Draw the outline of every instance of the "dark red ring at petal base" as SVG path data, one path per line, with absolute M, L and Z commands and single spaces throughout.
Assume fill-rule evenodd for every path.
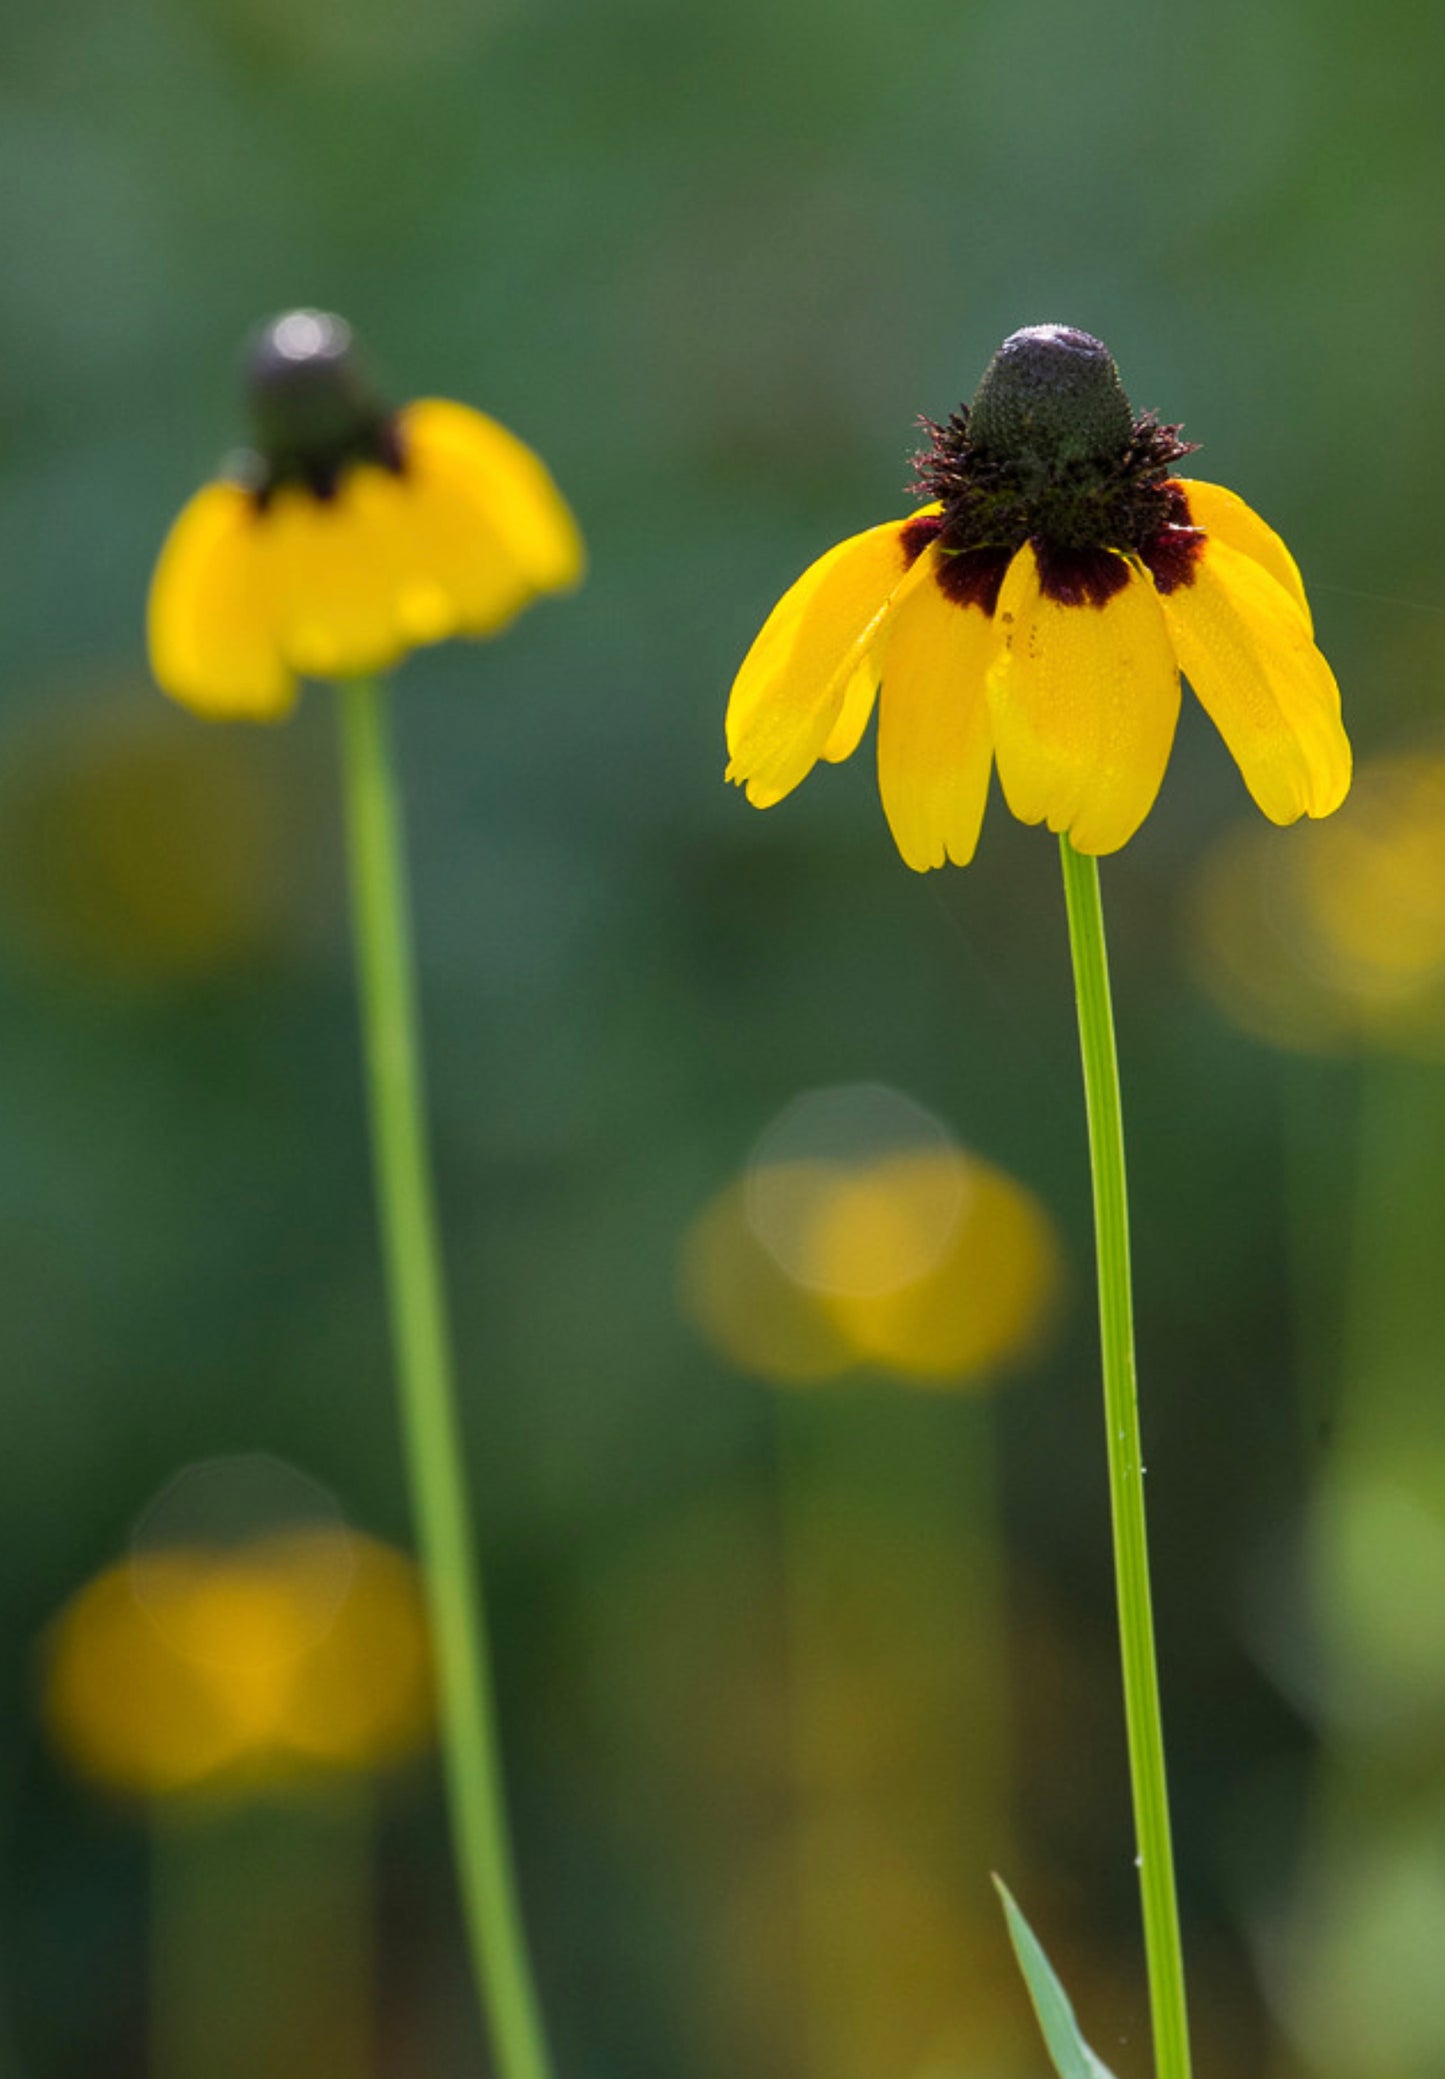
M 1206 540 L 1205 531 L 1192 527 L 1171 524 L 1161 529 L 1141 546 L 1140 556 L 1160 593 L 1168 594 L 1191 583 Z
M 1002 583 L 1012 558 L 1009 550 L 986 548 L 940 555 L 937 570 L 937 581 L 946 598 L 955 605 L 978 607 L 991 618 L 995 610 Z
M 927 547 L 936 539 L 944 524 L 943 515 L 924 513 L 904 523 L 900 533 L 900 542 L 906 568 L 910 568 Z
M 1129 578 L 1129 565 L 1124 555 L 1099 547 L 1061 548 L 1037 537 L 1033 542 L 1041 590 L 1045 596 L 1063 606 L 1101 608 L 1124 588 Z
M 935 577 L 941 591 L 953 605 L 978 607 L 991 618 L 1011 555 L 1006 549 L 980 549 L 957 552 L 943 551 L 936 562 Z M 904 524 L 900 537 L 906 568 L 911 568 L 921 554 L 937 541 L 946 523 L 943 514 L 923 514 Z

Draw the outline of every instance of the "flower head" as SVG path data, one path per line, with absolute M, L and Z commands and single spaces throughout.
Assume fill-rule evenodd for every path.
M 1445 1058 L 1445 754 L 1437 740 L 1369 760 L 1359 769 L 1347 810 L 1281 853 L 1257 825 L 1241 825 L 1224 833 L 1204 857 L 1192 894 L 1190 949 L 1198 978 L 1223 1012 L 1245 1031 L 1274 1045 L 1310 1052 L 1378 1051 L 1439 1062 Z
M 235 1548 L 189 1545 L 159 1549 L 108 1568 L 79 1591 L 50 1629 L 44 1697 L 51 1731 L 66 1757 L 90 1780 L 121 1793 L 164 1796 L 202 1789 L 240 1791 L 328 1773 L 370 1771 L 390 1766 L 427 1744 L 433 1724 L 432 1668 L 420 1579 L 410 1559 L 373 1539 L 317 1525 L 255 1539 Z
M 164 545 L 150 591 L 148 630 L 153 671 L 164 691 L 207 716 L 275 719 L 290 710 L 299 677 L 344 678 L 386 670 L 414 647 L 455 635 L 485 637 L 500 631 L 535 595 L 572 586 L 582 573 L 582 545 L 572 516 L 540 459 L 497 422 L 459 403 L 423 399 L 393 413 L 373 389 L 348 326 L 336 316 L 298 309 L 263 326 L 248 350 L 244 366 L 255 444 L 185 506 Z
M 1062 1254 L 1049 1212 L 1022 1183 L 957 1143 L 941 1122 L 886 1085 L 859 1084 L 813 1090 L 796 1099 L 763 1136 L 743 1178 L 722 1189 L 687 1231 L 680 1262 L 683 1304 L 710 1341 L 740 1369 L 783 1385 L 810 1386 L 865 1365 L 913 1386 L 980 1391 L 1037 1354 L 1055 1317 Z
M 1178 717 L 1180 668 L 1219 730 L 1259 807 L 1277 824 L 1333 812 L 1348 790 L 1352 761 L 1332 672 L 1317 648 L 1299 571 L 1279 536 L 1230 490 L 1172 473 L 1191 446 L 1151 414 L 1134 414 L 1108 350 L 1088 333 L 1050 324 L 1015 332 L 994 355 L 971 404 L 934 426 L 914 476 L 923 508 L 844 540 L 806 570 L 769 616 L 736 677 L 727 714 L 729 775 L 759 808 L 781 801 L 817 763 L 851 755 L 879 701 L 878 766 L 883 805 L 903 860 L 918 871 L 973 857 L 994 761 L 1009 808 L 1023 821 L 1066 833 L 1081 852 L 1103 854 L 1123 846 L 1147 816 L 1163 778 Z

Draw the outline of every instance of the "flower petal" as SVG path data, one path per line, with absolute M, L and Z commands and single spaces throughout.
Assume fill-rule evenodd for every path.
M 393 621 L 399 637 L 409 646 L 435 642 L 457 634 L 480 638 L 496 634 L 543 590 L 495 526 L 488 506 L 465 476 L 445 461 L 437 464 L 425 452 L 414 452 L 403 475 L 380 486 L 367 482 L 358 487 L 360 497 L 373 497 L 373 518 L 389 572 Z
M 1332 674 L 1290 596 L 1255 559 L 1212 535 L 1196 564 L 1192 583 L 1160 598 L 1181 667 L 1235 759 L 1257 804 L 1272 821 L 1285 825 L 1304 813 L 1316 818 L 1331 813 L 1346 796 L 1351 778 L 1351 750 L 1341 722 L 1339 693 Z
M 345 473 L 333 497 L 323 500 L 299 485 L 283 485 L 273 495 L 257 531 L 277 644 L 289 666 L 303 676 L 331 679 L 365 675 L 391 666 L 411 644 L 398 621 L 397 529 L 402 492 L 396 475 L 367 463 Z
M 1312 631 L 1312 618 L 1299 568 L 1283 540 L 1243 499 L 1225 487 L 1199 480 L 1175 479 L 1185 496 L 1193 526 L 1258 562 L 1294 600 Z
M 758 808 L 771 805 L 793 790 L 812 768 L 839 719 L 847 691 L 865 658 L 890 602 L 910 572 L 901 536 L 907 521 L 891 521 L 844 540 L 809 567 L 773 609 L 747 655 L 732 688 L 727 714 L 728 778 L 745 784 L 749 800 Z
M 1154 802 L 1168 760 L 1179 710 L 1178 670 L 1155 590 L 1146 574 L 1131 565 L 1127 583 L 1103 605 L 1060 605 L 1042 592 L 1033 548 L 1025 544 L 1008 567 L 994 616 L 1003 640 L 987 682 L 1000 781 L 1011 811 L 1025 823 L 1045 821 L 1054 832 L 1067 831 L 1077 850 L 1100 855 L 1117 849 L 1133 835 Z
M 980 607 L 954 605 L 934 583 L 915 591 L 893 618 L 878 652 L 882 679 L 878 747 L 879 787 L 890 828 L 904 862 L 919 872 L 951 862 L 966 865 L 976 849 L 987 796 L 994 747 L 984 684 L 997 645 L 1000 631 Z
M 151 585 L 147 617 L 151 668 L 161 689 L 202 714 L 216 718 L 271 720 L 284 718 L 294 703 L 298 687 L 280 656 L 271 633 L 259 548 L 262 519 L 250 494 L 237 484 L 217 481 L 197 493 L 178 516 L 163 547 Z
M 876 661 L 871 652 L 855 671 L 846 689 L 842 706 L 832 729 L 819 754 L 830 763 L 844 762 L 855 751 L 868 725 L 878 693 L 879 681 Z
M 575 519 L 545 465 L 532 450 L 497 421 L 469 407 L 448 400 L 424 399 L 407 406 L 399 416 L 398 431 L 408 465 L 437 484 L 445 483 L 485 521 L 507 559 L 521 569 L 533 591 L 565 590 L 577 585 L 583 573 L 586 555 Z

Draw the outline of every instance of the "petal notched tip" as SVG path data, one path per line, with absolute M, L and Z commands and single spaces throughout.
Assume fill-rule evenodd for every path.
M 1304 815 L 1316 818 L 1334 813 L 1349 792 L 1353 754 L 1342 721 L 1339 691 L 1333 675 L 1293 597 L 1259 561 L 1217 536 L 1209 538 L 1192 583 L 1161 600 L 1181 667 L 1224 740 L 1258 806 L 1271 821 L 1284 826 Z
M 909 567 L 901 537 L 905 522 L 895 520 L 844 540 L 811 565 L 775 605 L 744 659 L 731 690 L 726 719 L 730 777 L 746 786 L 748 799 L 759 808 L 776 804 L 801 783 L 821 755 L 836 760 L 852 753 L 866 726 L 876 686 L 871 653 L 888 615 L 918 573 L 929 574 L 926 556 Z
M 724 776 L 726 782 L 740 789 L 751 806 L 759 809 L 774 806 L 790 789 L 779 790 L 739 767 L 736 759 L 729 761 L 725 769 Z

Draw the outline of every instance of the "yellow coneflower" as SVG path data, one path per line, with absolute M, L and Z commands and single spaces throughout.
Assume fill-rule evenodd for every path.
M 1190 447 L 1173 427 L 1133 411 L 1107 348 L 1083 331 L 1050 324 L 1015 332 L 995 354 L 972 401 L 931 433 L 915 473 L 922 509 L 849 538 L 811 565 L 773 609 L 737 675 L 727 715 L 728 773 L 760 808 L 780 802 L 822 758 L 839 762 L 855 750 L 879 701 L 878 766 L 883 805 L 902 858 L 917 871 L 973 857 L 994 762 L 1009 807 L 1020 820 L 1066 834 L 1077 852 L 1111 853 L 1131 838 L 1155 801 L 1174 742 L 1181 668 L 1230 749 L 1258 806 L 1277 824 L 1333 812 L 1347 793 L 1352 762 L 1334 679 L 1317 646 L 1297 565 L 1276 533 L 1231 490 L 1172 473 Z
M 301 676 L 333 681 L 336 689 L 368 1096 L 402 1419 L 437 1662 L 440 1717 L 463 1902 L 498 2072 L 508 2079 L 548 2079 L 549 2063 L 512 1870 L 477 1563 L 465 1485 L 423 1094 L 401 801 L 390 750 L 388 669 L 413 647 L 452 635 L 493 635 L 536 595 L 569 587 L 582 575 L 582 546 L 573 518 L 540 460 L 501 426 L 462 405 L 432 399 L 390 413 L 365 378 L 348 327 L 337 317 L 302 309 L 263 326 L 246 361 L 255 448 L 184 509 L 163 549 L 151 588 L 149 626 L 153 671 L 165 691 L 205 716 L 275 719 L 289 711 Z
M 255 442 L 220 478 L 195 494 L 176 520 L 159 559 L 149 596 L 148 629 L 152 668 L 162 689 L 197 712 L 217 718 L 278 719 L 290 711 L 300 678 L 347 679 L 383 672 L 415 647 L 453 636 L 490 637 L 539 594 L 570 588 L 582 575 L 583 551 L 575 521 L 541 460 L 495 420 L 458 402 L 425 398 L 392 413 L 373 392 L 347 324 L 330 314 L 298 309 L 262 326 L 246 357 Z
M 1269 832 L 1244 823 L 1224 833 L 1204 859 L 1192 895 L 1190 949 L 1199 978 L 1226 1014 L 1250 1033 L 1275 1045 L 1319 1052 L 1379 1051 L 1436 1060 L 1445 1057 L 1445 759 L 1437 741 L 1371 759 L 1360 767 L 1346 811 L 1283 852 L 1269 845 Z
M 204 1786 L 245 1791 L 327 1771 L 363 1771 L 385 1767 L 423 1746 L 432 1730 L 431 1668 L 420 1581 L 409 1558 L 367 1537 L 320 1530 L 262 1539 L 235 1551 L 177 1547 L 113 1566 L 85 1586 L 59 1617 L 48 1644 L 45 1704 L 54 1738 L 79 1772 L 110 1790 L 151 1796 L 185 1793 Z
M 1053 1317 L 1060 1287 L 1060 1252 L 1053 1225 L 1042 1205 L 1021 1183 L 973 1153 L 955 1147 L 901 1146 L 875 1157 L 847 1162 L 797 1160 L 763 1166 L 710 1201 L 687 1234 L 680 1264 L 683 1303 L 707 1336 L 739 1369 L 784 1385 L 811 1386 L 864 1365 L 919 1387 L 980 1389 L 1036 1352 Z M 751 1214 L 761 1199 L 786 1234 L 764 1236 Z

